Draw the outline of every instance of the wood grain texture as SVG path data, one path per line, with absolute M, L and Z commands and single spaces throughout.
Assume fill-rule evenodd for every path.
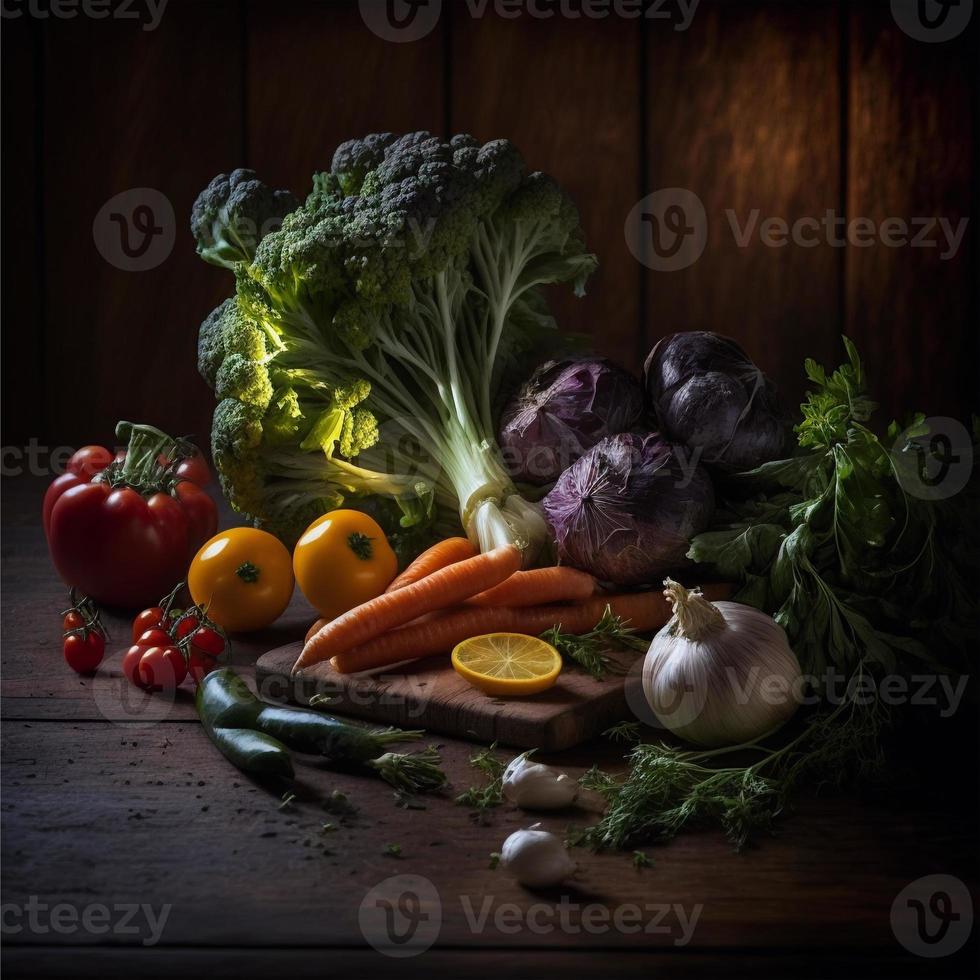
M 269 182 L 292 189 L 301 199 L 309 192 L 313 172 L 329 169 L 335 147 L 345 140 L 375 132 L 429 130 L 439 134 L 443 124 L 443 25 L 419 41 L 398 44 L 384 41 L 368 30 L 356 3 L 291 2 L 287 4 L 250 0 L 247 7 L 247 162 Z
M 838 11 L 836 2 L 819 2 L 701 3 L 688 30 L 679 33 L 662 24 L 647 28 L 647 135 L 644 195 L 665 188 L 685 188 L 700 197 L 707 220 L 708 238 L 702 257 L 686 268 L 673 271 L 645 270 L 647 348 L 663 335 L 682 330 L 710 329 L 734 337 L 779 385 L 788 407 L 795 407 L 804 388 L 803 357 L 827 357 L 837 350 L 841 252 L 822 243 L 810 248 L 789 243 L 777 248 L 764 244 L 759 235 L 766 219 L 821 218 L 828 209 L 840 210 L 840 116 Z M 749 230 L 744 246 L 738 242 L 736 231 Z
M 635 201 L 638 182 L 638 135 L 640 131 L 639 21 L 612 17 L 600 21 L 556 16 L 546 20 L 526 15 L 510 19 L 495 16 L 491 8 L 480 18 L 470 16 L 466 4 L 452 4 L 451 130 L 472 133 L 482 140 L 506 137 L 516 143 L 531 170 L 542 170 L 557 178 L 580 209 L 587 245 L 600 259 L 600 268 L 587 285 L 587 296 L 576 300 L 569 286 L 549 288 L 548 295 L 560 328 L 589 335 L 597 349 L 635 371 L 638 367 L 639 272 L 627 249 L 622 230 L 623 219 Z
M 908 36 L 895 23 L 887 6 L 859 5 L 850 10 L 848 189 L 849 218 L 866 218 L 879 227 L 887 220 L 903 221 L 908 231 L 897 236 L 908 243 L 891 248 L 881 243 L 847 250 L 847 330 L 866 359 L 872 392 L 881 405 L 881 422 L 916 411 L 965 417 L 980 406 L 980 324 L 977 312 L 977 161 L 974 103 L 977 97 L 976 61 L 979 31 L 975 13 L 967 32 L 945 43 L 924 43 Z M 966 221 L 961 245 L 952 247 L 937 221 L 942 217 L 953 230 Z M 922 246 L 913 243 L 921 234 Z
M 130 642 L 133 614 L 118 610 L 103 610 L 103 620 L 109 632 L 106 657 L 96 677 L 81 677 L 64 667 L 59 612 L 66 607 L 66 587 L 54 572 L 40 525 L 41 504 L 48 479 L 24 477 L 4 483 L 3 537 L 0 543 L 0 588 L 3 594 L 4 643 L 0 646 L 0 672 L 2 676 L 2 714 L 4 718 L 94 720 L 108 720 L 136 727 L 196 719 L 191 680 L 187 680 L 173 700 L 142 693 L 127 682 L 121 673 L 121 659 Z M 258 655 L 304 635 L 315 614 L 297 589 L 287 611 L 268 629 L 232 638 L 228 663 L 249 674 Z M 222 499 L 219 503 L 219 525 L 225 529 L 241 522 Z
M 970 977 L 968 957 L 956 957 L 956 962 L 914 959 L 896 952 L 830 951 L 819 949 L 734 955 L 729 951 L 697 954 L 685 949 L 589 950 L 532 949 L 494 950 L 480 949 L 477 957 L 469 946 L 458 949 L 428 949 L 417 969 L 428 978 L 495 980 L 501 976 L 533 977 L 539 980 L 613 972 L 618 980 L 648 980 L 653 970 L 658 980 L 716 980 L 720 976 L 806 980 L 858 976 L 865 980 L 915 980 L 919 978 Z M 370 977 L 374 980 L 405 980 L 406 961 L 383 956 L 369 949 L 274 949 L 231 947 L 188 948 L 158 947 L 139 950 L 134 958 L 132 949 L 90 948 L 66 950 L 7 946 L 2 953 L 3 964 L 12 976 L 63 977 L 72 966 L 78 974 L 109 980 L 131 980 L 135 964 L 141 978 L 169 980 L 175 975 L 194 974 L 237 980 L 250 976 L 263 977 L 276 973 L 294 978 L 323 978 L 326 961 L 337 976 Z
M 357 674 L 339 674 L 327 662 L 305 669 L 302 677 L 292 682 L 289 675 L 304 644 L 299 641 L 268 652 L 256 662 L 256 675 L 266 697 L 288 698 L 304 705 L 316 694 L 335 697 L 330 710 L 398 727 L 418 728 L 484 743 L 494 742 L 524 749 L 560 751 L 596 737 L 629 714 L 623 676 L 612 675 L 598 681 L 581 671 L 564 669 L 553 688 L 532 697 L 506 699 L 489 697 L 474 688 L 453 669 L 446 655 L 427 658 L 393 668 Z M 636 655 L 620 659 L 624 667 L 637 663 Z
M 391 875 L 422 874 L 431 881 L 440 896 L 442 920 L 437 947 L 678 950 L 679 921 L 670 913 L 660 934 L 581 929 L 583 907 L 666 902 L 700 914 L 685 953 L 740 949 L 861 949 L 895 955 L 889 915 L 893 898 L 907 882 L 925 873 L 953 871 L 970 881 L 976 865 L 966 822 L 925 808 L 900 814 L 872 806 L 833 800 L 808 801 L 776 837 L 748 854 L 737 855 L 718 834 L 689 835 L 655 851 L 655 867 L 634 872 L 629 854 L 573 852 L 582 872 L 574 888 L 543 893 L 528 892 L 489 865 L 489 856 L 510 833 L 534 820 L 513 806 L 500 807 L 483 826 L 449 796 L 425 799 L 426 811 L 397 808 L 389 786 L 372 776 L 329 771 L 311 759 L 297 760 L 296 802 L 280 809 L 280 792 L 254 783 L 229 767 L 197 725 L 166 725 L 135 733 L 108 723 L 6 722 L 3 727 L 3 901 L 22 904 L 31 894 L 48 903 L 133 902 L 172 906 L 160 943 L 165 946 L 209 945 L 364 947 L 357 911 L 367 891 Z M 491 912 L 482 928 L 470 925 L 487 896 L 492 909 L 511 902 L 521 911 L 540 903 L 553 910 L 562 893 L 571 904 L 569 930 L 512 929 Z M 142 936 L 28 934 L 16 937 L 18 944 L 139 945 Z M 451 740 L 440 747 L 447 771 L 458 790 L 476 781 L 467 761 L 472 748 Z M 558 834 L 592 819 L 579 810 L 533 816 Z M 360 811 L 345 822 L 324 810 L 323 800 L 336 789 L 344 792 Z M 577 777 L 583 759 L 551 757 Z M 384 847 L 399 843 L 403 859 L 385 857 Z M 339 829 L 323 833 L 325 820 Z
M 322 971 L 390 976 L 389 959 L 367 950 L 357 911 L 370 889 L 395 874 L 420 874 L 431 880 L 441 899 L 442 920 L 438 942 L 413 966 L 433 975 L 484 976 L 495 970 L 546 976 L 593 967 L 636 976 L 641 967 L 666 977 L 765 976 L 916 976 L 922 961 L 906 956 L 890 932 L 890 904 L 904 884 L 927 873 L 950 873 L 976 884 L 975 823 L 968 810 L 931 793 L 903 794 L 899 806 L 844 797 L 799 798 L 773 838 L 739 856 L 718 833 L 694 833 L 652 850 L 654 868 L 634 872 L 629 854 L 574 853 L 583 868 L 578 887 L 568 892 L 527 892 L 487 864 L 508 834 L 540 818 L 503 805 L 482 825 L 452 799 L 481 778 L 467 763 L 474 746 L 452 738 L 435 739 L 454 787 L 445 797 L 427 798 L 423 812 L 396 807 L 388 784 L 359 772 L 334 773 L 303 756 L 294 804 L 280 808 L 280 793 L 254 783 L 230 767 L 205 738 L 186 696 L 163 717 L 107 712 L 108 698 L 122 695 L 108 681 L 103 696 L 63 667 L 56 638 L 62 589 L 47 565 L 37 514 L 43 480 L 7 480 L 2 544 L 4 632 L 0 686 L 3 696 L 0 847 L 4 871 L 0 901 L 22 907 L 32 895 L 49 906 L 131 903 L 172 906 L 158 947 L 142 948 L 145 933 L 106 935 L 55 932 L 5 934 L 4 967 L 10 975 L 83 976 L 262 975 L 266 969 L 302 976 Z M 688 916 L 702 906 L 690 944 L 675 947 L 679 922 L 672 912 L 661 923 L 671 931 L 653 934 L 581 929 L 585 908 L 679 904 Z M 599 739 L 573 750 L 541 757 L 575 776 L 594 763 L 609 771 L 622 771 L 623 746 Z M 533 908 L 556 911 L 563 895 L 572 906 L 570 928 L 541 932 L 528 927 L 523 917 Z M 344 792 L 359 809 L 353 821 L 341 821 L 322 806 L 333 790 Z M 972 950 L 930 965 L 929 975 L 966 976 Z M 544 825 L 558 834 L 591 818 L 578 810 L 544 815 Z M 239 643 L 233 660 L 246 676 L 260 647 Z M 488 897 L 492 905 L 485 927 L 470 925 Z M 510 906 L 518 911 L 518 929 L 495 913 Z M 390 843 L 400 844 L 402 860 L 383 855 Z M 310 610 L 294 609 L 299 623 L 309 622 Z M 128 623 L 114 616 L 110 626 L 122 632 Z M 327 820 L 340 829 L 322 832 Z
M 230 291 L 196 255 L 188 226 L 191 206 L 197 194 L 217 172 L 241 158 L 241 116 L 239 4 L 232 1 L 170 5 L 155 30 L 145 31 L 134 20 L 78 17 L 45 21 L 44 132 L 45 173 L 44 216 L 47 261 L 46 396 L 51 431 L 59 443 L 111 442 L 118 419 L 151 422 L 175 434 L 194 434 L 206 444 L 210 428 L 211 396 L 196 370 L 197 329 L 205 314 Z M 110 264 L 96 248 L 92 223 L 105 203 L 119 193 L 146 187 L 161 193 L 173 207 L 172 219 L 154 205 L 154 221 L 174 236 L 173 249 L 161 264 L 145 271 L 126 271 Z M 217 78 L 215 55 L 219 50 L 222 70 Z
M 40 36 L 37 23 L 25 17 L 4 21 L 0 44 L 2 48 L 2 84 L 4 95 L 2 118 L 2 144 L 5 149 L 1 161 L 4 208 L 2 227 L 2 285 L 3 307 L 2 352 L 3 373 L 2 394 L 2 444 L 6 447 L 24 447 L 32 436 L 44 440 L 45 395 L 44 372 L 42 273 L 43 245 L 41 230 L 36 219 L 44 170 L 38 152 L 40 136 L 38 76 L 40 72 Z M 15 459 L 4 459 L 4 465 L 15 465 Z M 16 91 L 16 98 L 6 97 Z

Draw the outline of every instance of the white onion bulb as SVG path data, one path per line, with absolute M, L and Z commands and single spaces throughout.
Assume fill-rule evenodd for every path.
M 696 744 L 712 747 L 748 743 L 779 727 L 793 715 L 799 704 L 801 668 L 782 628 L 771 617 L 753 607 L 733 602 L 709 602 L 696 590 L 691 591 L 667 578 L 664 593 L 673 605 L 674 617 L 653 639 L 642 668 L 642 686 L 647 701 L 660 722 L 673 733 Z

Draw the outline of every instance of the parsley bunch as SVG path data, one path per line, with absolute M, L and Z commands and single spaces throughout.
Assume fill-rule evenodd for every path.
M 904 429 L 892 422 L 882 440 L 867 425 L 877 405 L 868 396 L 862 363 L 852 343 L 844 337 L 849 362 L 830 374 L 810 359 L 804 366 L 813 387 L 803 405 L 796 454 L 726 478 L 719 485 L 720 504 L 712 528 L 693 539 L 689 557 L 741 586 L 734 599 L 764 609 L 785 629 L 805 673 L 817 682 L 831 668 L 845 680 L 842 697 L 826 698 L 787 730 L 746 744 L 702 751 L 638 742 L 639 731 L 622 732 L 636 740 L 624 780 L 593 768 L 581 782 L 604 795 L 609 806 L 599 823 L 578 833 L 574 842 L 589 846 L 627 848 L 649 841 L 665 840 L 692 826 L 720 825 L 739 849 L 758 831 L 768 829 L 798 787 L 854 779 L 867 784 L 884 766 L 884 737 L 896 720 L 896 710 L 878 698 L 875 683 L 886 673 L 968 674 L 967 656 L 980 629 L 977 479 L 948 499 L 927 499 L 904 489 L 933 470 L 934 460 L 922 451 L 920 438 L 929 433 L 923 415 L 915 415 Z M 973 441 L 980 441 L 975 419 Z

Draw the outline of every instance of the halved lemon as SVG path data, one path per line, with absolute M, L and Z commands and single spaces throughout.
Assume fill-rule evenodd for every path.
M 465 639 L 454 648 L 451 659 L 455 670 L 471 684 L 485 693 L 497 696 L 520 696 L 534 694 L 551 687 L 555 682 L 562 668 L 562 658 L 553 646 L 537 637 L 513 633 L 492 633 Z

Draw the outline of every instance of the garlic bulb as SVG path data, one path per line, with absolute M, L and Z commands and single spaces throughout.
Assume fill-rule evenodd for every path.
M 663 592 L 673 604 L 674 617 L 653 639 L 642 668 L 643 693 L 659 721 L 668 729 L 686 740 L 705 746 L 737 745 L 756 739 L 786 722 L 798 707 L 802 671 L 783 630 L 770 616 L 752 607 L 734 602 L 709 602 L 696 590 L 690 591 L 668 578 Z
M 576 780 L 551 766 L 531 761 L 529 751 L 513 759 L 505 769 L 502 779 L 502 793 L 507 800 L 526 810 L 556 810 L 575 804 L 583 808 L 601 812 L 605 806 L 605 800 L 600 794 L 582 787 Z
M 506 839 L 500 853 L 500 866 L 521 884 L 530 887 L 548 887 L 561 884 L 575 874 L 577 867 L 561 840 L 553 834 L 539 829 L 541 824 L 534 824 L 529 828 L 516 831 Z

